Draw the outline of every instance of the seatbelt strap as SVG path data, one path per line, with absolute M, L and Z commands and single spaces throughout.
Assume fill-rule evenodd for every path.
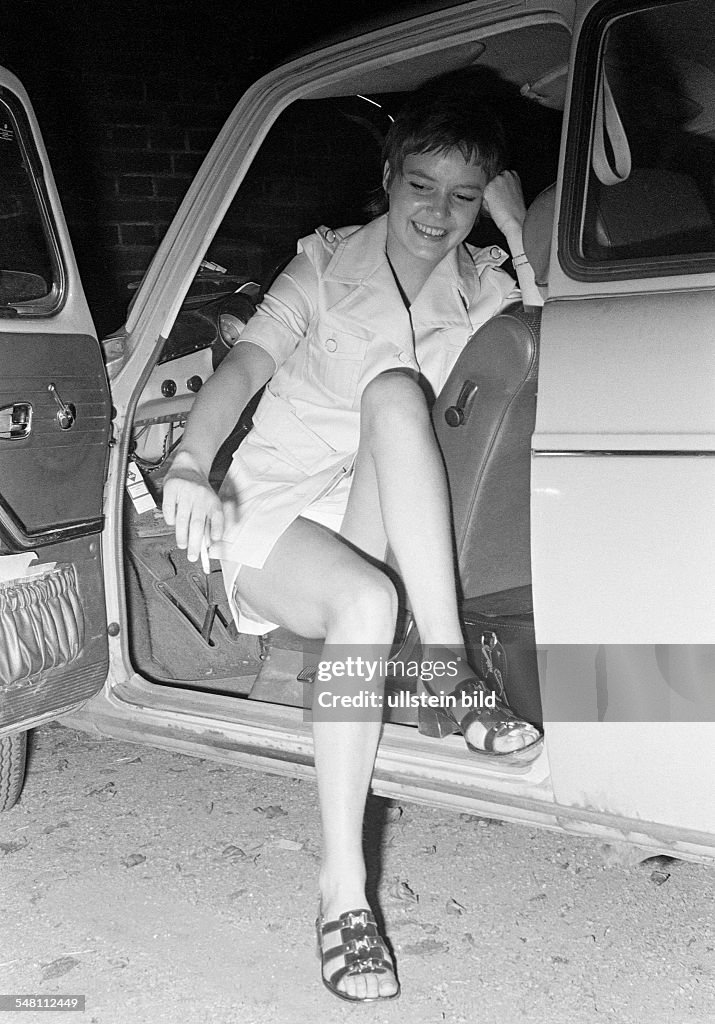
M 608 81 L 605 69 L 602 64 L 597 89 L 592 164 L 595 175 L 602 184 L 609 186 L 625 181 L 631 173 L 631 154 L 627 136 Z M 607 152 L 607 143 L 611 146 L 612 160 Z

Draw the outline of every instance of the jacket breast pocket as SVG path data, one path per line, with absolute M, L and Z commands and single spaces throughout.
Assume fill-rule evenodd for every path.
M 326 324 L 318 327 L 310 342 L 308 356 L 308 370 L 314 382 L 323 389 L 351 406 L 355 399 L 359 382 L 367 356 L 368 347 L 372 339 L 369 335 L 361 336 Z
M 265 480 L 282 478 L 285 474 L 285 464 L 289 465 L 303 476 L 318 472 L 336 460 L 336 452 L 329 442 L 314 430 L 297 415 L 288 402 L 273 393 L 269 385 L 265 390 L 253 419 L 253 428 L 236 454 L 249 457 L 255 474 Z

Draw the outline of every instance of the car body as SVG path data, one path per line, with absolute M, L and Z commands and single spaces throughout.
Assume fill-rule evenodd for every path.
M 4 71 L 0 80 L 10 145 L 17 145 L 47 247 L 40 275 L 48 287 L 32 289 L 33 252 L 10 278 L 0 321 L 3 401 L 0 448 L 1 607 L 6 644 L 20 653 L 2 669 L 1 740 L 10 762 L 23 731 L 56 717 L 80 729 L 297 777 L 313 773 L 311 731 L 300 703 L 242 687 L 143 670 L 158 657 L 138 640 L 138 620 L 165 581 L 125 551 L 136 508 L 126 502 L 125 486 L 130 455 L 160 464 L 194 397 L 180 382 L 211 373 L 211 346 L 165 348 L 211 239 L 243 232 L 241 190 L 261 188 L 286 149 L 269 136 L 286 111 L 295 111 L 306 154 L 323 143 L 309 128 L 320 101 L 362 97 L 389 112 L 390 99 L 440 72 L 482 62 L 559 120 L 552 152 L 556 197 L 541 336 L 536 423 L 530 444 L 531 582 L 545 720 L 543 750 L 528 767 L 506 767 L 469 755 L 459 737 L 435 740 L 400 722 L 385 725 L 373 777 L 374 792 L 697 859 L 715 859 L 713 672 L 715 585 L 715 389 L 715 245 L 712 234 L 715 127 L 715 28 L 704 0 L 474 0 L 406 16 L 325 45 L 270 72 L 241 98 L 194 180 L 132 303 L 125 327 L 102 344 L 108 384 L 37 122 L 20 82 Z M 258 281 L 288 248 L 288 232 L 261 249 Z M 608 189 L 625 182 L 627 195 L 619 210 L 594 209 Z M 374 139 L 376 123 L 349 108 L 340 116 Z M 25 606 L 36 610 L 37 651 L 27 650 Z M 246 643 L 233 649 L 258 672 L 262 650 Z M 539 139 L 530 138 L 521 176 L 540 163 Z M 638 206 L 635 235 L 619 237 L 619 226 Z M 171 626 L 179 636 L 181 603 L 174 593 Z M 349 160 L 340 172 L 350 185 L 356 173 Z M 157 537 L 170 544 L 152 512 Z M 319 187 L 314 209 L 328 200 Z

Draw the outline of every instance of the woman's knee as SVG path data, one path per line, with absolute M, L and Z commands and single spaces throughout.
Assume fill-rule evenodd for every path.
M 387 575 L 376 568 L 370 568 L 357 578 L 345 581 L 345 585 L 337 590 L 331 603 L 330 615 L 336 621 L 348 621 L 357 628 L 358 624 L 368 627 L 381 627 L 394 633 L 398 610 L 398 599 L 395 587 Z
M 395 430 L 401 424 L 408 423 L 413 425 L 422 422 L 429 422 L 429 410 L 427 400 L 416 374 L 404 371 L 387 371 L 378 375 L 366 385 L 361 400 L 361 424 L 369 430 L 379 427 L 384 430 Z

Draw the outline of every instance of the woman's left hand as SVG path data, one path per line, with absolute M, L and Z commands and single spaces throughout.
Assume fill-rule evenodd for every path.
M 515 171 L 506 170 L 495 176 L 487 185 L 483 197 L 482 209 L 491 217 L 495 224 L 508 240 L 511 234 L 515 231 L 520 233 L 526 212 L 520 179 Z

